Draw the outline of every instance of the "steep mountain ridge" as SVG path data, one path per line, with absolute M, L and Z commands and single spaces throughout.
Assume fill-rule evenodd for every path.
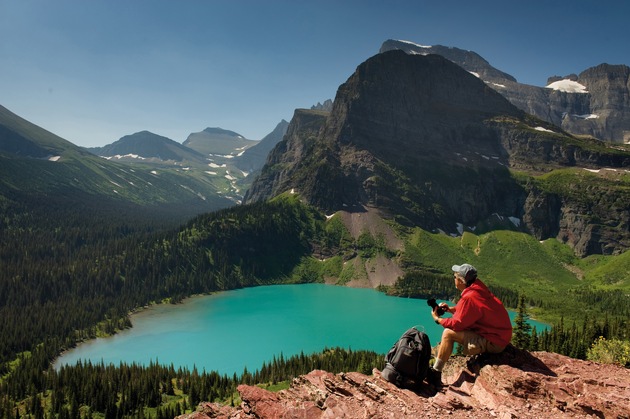
M 339 88 L 330 117 L 324 112 L 300 110 L 296 112 L 287 132 L 286 140 L 273 151 L 259 181 L 254 184 L 248 195 L 250 200 L 263 199 L 294 187 L 307 197 L 309 201 L 330 211 L 366 204 L 373 200 L 388 201 L 397 199 L 396 193 L 389 193 L 381 188 L 380 198 L 374 189 L 377 183 L 390 182 L 395 174 L 386 172 L 406 167 L 417 167 L 418 161 L 457 160 L 457 153 L 465 153 L 480 164 L 481 155 L 500 156 L 506 164 L 506 156 L 496 138 L 484 137 L 482 142 L 468 143 L 464 131 L 471 128 L 475 120 L 490 115 L 506 115 L 516 117 L 522 113 L 478 80 L 443 58 L 435 55 L 419 61 L 415 66 L 408 66 L 408 56 L 401 53 L 378 54 L 359 66 L 356 73 Z M 257 188 L 270 188 L 268 181 L 272 177 L 270 194 L 261 194 Z M 461 88 L 468 82 L 475 86 L 471 91 Z M 461 91 L 469 91 L 464 97 Z M 390 165 L 395 161 L 397 168 Z
M 540 87 L 518 83 L 514 77 L 498 70 L 477 54 L 473 52 L 439 45 L 425 46 L 406 41 L 399 41 L 389 39 L 382 44 L 380 52 L 398 49 L 408 53 L 421 55 L 434 54 L 441 55 L 477 76 L 523 111 L 559 126 L 570 133 L 594 136 L 602 140 L 618 143 L 630 143 L 630 68 L 626 65 L 612 65 L 604 63 L 585 70 L 578 75 L 556 76 L 550 77 L 546 87 Z M 580 89 L 567 89 L 565 84 L 552 84 L 559 81 L 571 82 Z
M 629 246 L 628 213 L 623 209 L 630 200 L 627 190 L 621 187 L 612 191 L 599 184 L 597 194 L 603 198 L 599 201 L 585 203 L 561 191 L 543 191 L 532 181 L 523 182 L 511 174 L 510 168 L 528 172 L 531 177 L 563 167 L 582 167 L 597 171 L 603 167 L 626 168 L 630 166 L 630 153 L 626 148 L 571 136 L 558 127 L 528 115 L 468 71 L 439 55 L 409 55 L 402 51 L 394 50 L 376 55 L 360 65 L 352 76 L 338 90 L 332 110 L 329 114 L 310 110 L 297 110 L 284 138 L 271 153 L 267 164 L 245 198 L 246 203 L 266 199 L 289 190 L 296 190 L 310 203 L 329 213 L 341 210 L 360 211 L 367 206 L 375 207 L 385 216 L 430 230 L 441 230 L 453 234 L 464 228 L 488 228 L 497 214 L 516 221 L 517 228 L 532 232 L 542 239 L 555 235 L 570 243 L 580 254 L 621 252 Z M 593 226 L 592 211 L 605 217 Z M 602 205 L 613 211 L 606 215 Z
M 4 107 L 0 105 L 0 153 L 5 153 L 21 157 L 32 158 L 51 158 L 55 161 L 58 161 L 64 153 L 76 153 L 82 155 L 87 154 L 81 148 L 62 138 L 31 123 L 20 117 Z

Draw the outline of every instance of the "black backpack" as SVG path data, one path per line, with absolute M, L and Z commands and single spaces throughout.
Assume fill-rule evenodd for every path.
M 406 331 L 387 353 L 385 357 L 386 364 L 381 374 L 383 378 L 401 388 L 407 388 L 420 385 L 425 378 L 429 367 L 429 363 L 431 356 L 431 346 L 429 338 L 427 334 L 412 327 Z

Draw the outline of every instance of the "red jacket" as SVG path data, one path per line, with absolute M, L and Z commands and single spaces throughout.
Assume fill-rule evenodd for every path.
M 505 346 L 511 341 L 512 333 L 512 325 L 508 314 L 501 301 L 495 296 L 490 291 L 481 280 L 476 279 L 471 285 L 465 288 L 456 306 L 456 310 L 451 318 L 446 318 L 441 321 L 441 325 L 452 330 L 457 332 L 467 330 L 473 331 L 496 345 Z

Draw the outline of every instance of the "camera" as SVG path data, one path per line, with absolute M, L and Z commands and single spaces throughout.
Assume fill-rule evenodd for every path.
M 427 304 L 433 309 L 434 309 L 437 307 L 436 315 L 441 316 L 445 313 L 445 309 L 437 304 L 435 299 L 433 298 L 428 300 L 427 299 Z

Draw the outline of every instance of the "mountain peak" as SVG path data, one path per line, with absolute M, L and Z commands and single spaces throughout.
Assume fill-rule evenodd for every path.
M 191 149 L 187 148 L 173 140 L 145 130 L 124 136 L 115 142 L 103 147 L 93 148 L 87 149 L 97 155 L 108 158 L 114 158 L 118 160 L 156 159 L 163 161 L 173 161 L 180 162 L 184 160 L 199 159 L 203 159 L 202 155 Z
M 276 185 L 270 188 L 253 185 L 247 198 L 255 200 L 269 196 L 256 194 L 263 190 L 273 194 L 296 188 L 313 204 L 330 211 L 369 203 L 387 207 L 401 199 L 402 191 L 386 186 L 389 182 L 398 183 L 391 177 L 395 171 L 416 172 L 424 167 L 430 177 L 436 176 L 430 168 L 441 161 L 454 166 L 465 162 L 456 153 L 467 153 L 467 164 L 489 165 L 480 155 L 499 157 L 490 164 L 506 163 L 506 156 L 496 135 L 487 130 L 484 121 L 495 116 L 521 117 L 523 113 L 473 75 L 440 55 L 411 55 L 399 50 L 392 50 L 374 56 L 358 66 L 356 70 L 338 90 L 331 113 L 305 109 L 296 112 L 284 139 L 270 155 L 267 170 L 263 170 L 262 180 L 276 179 Z M 411 182 L 428 183 L 428 178 L 412 176 Z M 271 168 L 284 171 L 278 174 L 270 173 Z
M 183 145 L 192 149 L 206 156 L 213 155 L 221 155 L 234 157 L 258 142 L 252 141 L 233 131 L 227 130 L 217 127 L 209 127 L 200 132 L 191 133 L 183 143 Z
M 444 57 L 486 81 L 503 82 L 507 81 L 516 82 L 514 77 L 497 69 L 492 66 L 482 57 L 477 53 L 453 47 L 449 47 L 440 45 L 426 46 L 407 41 L 394 40 L 390 39 L 383 43 L 380 49 L 381 53 L 392 50 L 401 50 L 412 55 L 423 55 L 436 54 Z
M 243 136 L 233 131 L 227 130 L 217 127 L 209 127 L 205 129 L 204 128 L 203 132 L 214 135 L 223 135 L 231 137 L 235 137 L 241 139 L 246 139 Z

